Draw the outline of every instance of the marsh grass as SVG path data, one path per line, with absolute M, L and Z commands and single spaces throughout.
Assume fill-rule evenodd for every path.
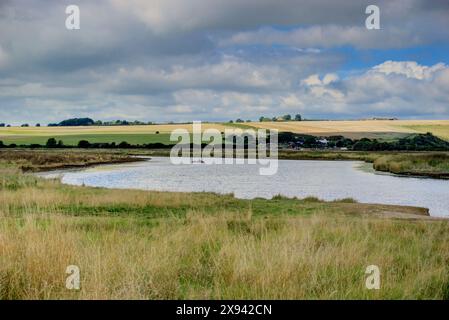
M 437 154 L 415 154 L 411 156 L 406 154 L 400 155 L 385 155 L 376 159 L 373 164 L 374 169 L 381 171 L 386 171 L 399 174 L 409 173 L 412 174 L 429 174 L 436 173 L 449 175 L 449 155 L 443 153 Z
M 0 160 L 3 166 L 12 166 L 25 171 L 37 171 L 71 167 L 84 167 L 88 165 L 129 162 L 139 160 L 126 155 L 117 153 L 97 152 L 85 152 L 78 150 L 35 150 L 31 151 L 19 150 L 0 150 Z
M 449 270 L 448 225 L 444 222 L 411 222 L 338 216 L 326 216 L 319 213 L 308 216 L 292 216 L 256 218 L 249 214 L 229 214 L 225 211 L 212 215 L 199 211 L 189 211 L 185 218 L 165 218 L 149 225 L 140 218 L 117 218 L 73 217 L 56 214 L 29 214 L 19 219 L 2 218 L 0 225 L 0 270 L 1 278 L 0 295 L 2 299 L 194 299 L 301 299 L 305 298 L 318 299 L 424 298 L 437 299 L 448 298 Z M 365 290 L 365 267 L 371 264 L 377 264 L 381 270 L 382 289 L 378 291 Z M 81 291 L 73 291 L 65 289 L 65 268 L 73 263 L 81 268 Z
M 415 208 L 361 204 L 348 200 L 327 203 L 314 198 L 300 200 L 284 198 L 244 200 L 208 193 L 170 193 L 78 187 L 63 185 L 58 180 L 45 180 L 22 172 L 11 162 L 2 162 L 0 168 L 0 299 L 281 299 L 422 299 L 449 299 L 449 223 L 444 220 L 419 219 L 425 211 Z M 381 290 L 370 291 L 365 288 L 365 268 L 373 263 L 381 268 Z M 73 291 L 65 288 L 67 265 L 78 265 L 81 271 L 81 290 Z M 383 212 L 402 212 L 413 220 L 387 218 Z

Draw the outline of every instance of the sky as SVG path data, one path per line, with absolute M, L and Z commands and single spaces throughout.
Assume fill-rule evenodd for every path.
M 355 119 L 377 117 L 397 117 L 403 119 L 449 119 L 449 0 L 358 0 L 352 1 L 320 0 L 98 0 L 0 0 L 0 123 L 49 123 L 75 117 L 88 117 L 101 120 L 121 119 L 159 122 L 204 121 L 226 121 L 239 118 L 248 119 L 298 113 L 309 119 Z M 380 8 L 380 30 L 370 30 L 365 27 L 366 7 L 373 4 Z M 80 9 L 80 30 L 68 30 L 65 26 L 67 5 L 77 5 Z

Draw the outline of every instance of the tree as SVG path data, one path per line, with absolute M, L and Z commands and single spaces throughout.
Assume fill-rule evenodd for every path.
M 72 118 L 74 119 L 69 119 L 61 121 L 58 125 L 59 126 L 88 126 L 93 125 L 95 124 L 94 120 L 93 120 L 89 118 Z
M 125 141 L 121 142 L 118 146 L 120 148 L 130 148 L 131 146 L 130 144 Z
M 282 118 L 284 119 L 282 120 L 289 121 L 292 119 L 292 116 L 288 114 L 284 115 Z
M 49 138 L 46 143 L 46 147 L 48 148 L 52 148 L 56 147 L 57 143 L 57 142 L 55 138 Z
M 236 120 L 236 123 L 242 123 L 245 121 L 239 118 Z
M 41 126 L 40 123 L 38 123 L 34 126 L 39 127 Z
M 88 148 L 92 145 L 86 140 L 81 140 L 80 142 L 79 140 L 78 147 L 81 148 Z
M 5 127 L 5 123 L 0 123 L 0 127 Z
M 295 117 L 295 121 L 302 121 L 302 116 L 300 114 L 296 114 Z
M 29 127 L 29 124 L 25 123 L 26 124 L 22 124 L 21 127 Z

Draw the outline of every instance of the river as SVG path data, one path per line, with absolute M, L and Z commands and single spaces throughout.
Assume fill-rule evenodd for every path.
M 415 206 L 429 208 L 431 216 L 449 216 L 449 181 L 424 178 L 404 177 L 375 172 L 368 164 L 356 161 L 334 161 L 280 160 L 277 174 L 270 176 L 259 175 L 259 166 L 247 164 L 235 165 L 209 165 L 203 164 L 175 165 L 171 164 L 169 158 L 157 157 L 147 161 L 115 165 L 106 165 L 74 170 L 65 170 L 39 173 L 39 175 L 49 178 L 60 177 L 63 183 L 99 187 L 168 191 L 232 193 L 239 198 L 270 198 L 279 194 L 290 197 L 302 198 L 312 196 L 325 200 L 333 200 L 345 198 L 352 198 L 360 202 Z

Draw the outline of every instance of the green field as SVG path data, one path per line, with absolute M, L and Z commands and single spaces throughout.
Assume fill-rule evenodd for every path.
M 28 135 L 4 136 L 0 138 L 5 144 L 11 144 L 13 143 L 19 145 L 39 144 L 44 145 L 49 138 L 54 138 L 59 141 L 59 140 L 63 141 L 64 145 L 71 146 L 76 146 L 80 140 L 86 140 L 92 143 L 110 143 L 114 142 L 118 144 L 124 141 L 134 145 L 140 144 L 155 143 L 174 144 L 174 142 L 170 142 L 170 134 L 166 133 L 154 134 L 155 133 L 143 134 L 116 134 L 84 134 L 62 135 L 34 135 L 26 136 Z
M 192 132 L 192 124 L 167 124 L 165 125 L 120 126 L 57 127 L 8 127 L 0 128 L 0 140 L 5 144 L 9 144 L 13 143 L 18 145 L 22 144 L 26 145 L 33 144 L 45 144 L 49 138 L 54 138 L 61 141 L 68 146 L 76 146 L 80 140 L 86 140 L 92 143 L 120 143 L 124 141 L 130 144 L 141 144 L 154 143 L 173 144 L 177 142 L 170 142 L 170 134 L 177 129 L 183 129 Z M 213 128 L 223 132 L 227 126 L 223 124 L 202 123 L 202 130 Z

